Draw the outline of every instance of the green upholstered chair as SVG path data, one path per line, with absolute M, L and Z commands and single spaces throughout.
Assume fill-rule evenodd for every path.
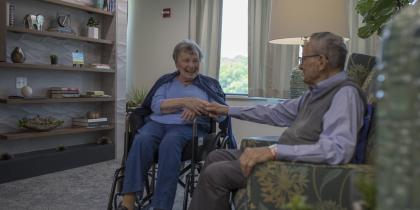
M 248 179 L 246 188 L 238 190 L 234 195 L 234 205 L 237 210 L 266 209 L 283 209 L 285 205 L 296 195 L 305 197 L 307 202 L 313 209 L 338 210 L 352 209 L 352 203 L 356 200 L 360 200 L 360 194 L 357 189 L 356 184 L 361 177 L 366 175 L 370 176 L 374 175 L 373 162 L 375 144 L 373 136 L 375 128 L 370 129 L 366 155 L 367 159 L 366 164 L 349 164 L 333 166 L 320 164 L 299 163 L 280 161 L 270 161 L 256 166 Z M 348 60 L 347 69 L 348 75 L 361 85 L 368 94 L 369 103 L 373 103 L 372 97 L 373 91 L 372 79 L 376 72 L 372 69 L 375 64 L 375 58 L 371 56 L 359 54 L 352 54 Z M 241 149 L 248 147 L 255 147 L 268 146 L 277 142 L 279 137 L 267 136 L 263 137 L 251 137 L 243 139 L 241 143 Z

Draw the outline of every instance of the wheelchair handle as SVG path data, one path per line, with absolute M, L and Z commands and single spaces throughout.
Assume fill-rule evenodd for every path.
M 193 120 L 193 133 L 192 134 L 194 139 L 197 135 L 197 118 L 196 116 Z
M 196 116 L 193 120 L 193 124 L 192 137 L 192 160 L 195 160 L 196 159 L 196 155 L 197 151 L 196 151 L 198 147 L 198 139 L 197 122 L 197 118 Z

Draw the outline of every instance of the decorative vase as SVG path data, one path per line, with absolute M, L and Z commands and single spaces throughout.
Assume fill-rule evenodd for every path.
M 50 55 L 50 61 L 51 65 L 56 65 L 58 62 L 58 57 L 55 55 Z
M 307 89 L 307 85 L 304 82 L 304 76 L 302 70 L 301 71 L 298 67 L 294 67 L 291 73 L 290 86 L 290 98 L 297 98 L 301 96 Z
M 21 88 L 21 92 L 22 96 L 26 97 L 30 97 L 32 95 L 33 91 L 31 87 L 29 86 L 25 86 Z
M 96 27 L 88 27 L 88 37 L 91 38 L 98 39 L 99 37 L 99 29 Z
M 15 63 L 24 63 L 25 59 L 25 56 L 23 51 L 22 48 L 18 47 L 17 47 L 12 51 L 11 56 L 11 60 Z
M 96 119 L 100 117 L 100 113 L 96 111 L 90 111 L 86 113 L 86 117 L 89 119 Z

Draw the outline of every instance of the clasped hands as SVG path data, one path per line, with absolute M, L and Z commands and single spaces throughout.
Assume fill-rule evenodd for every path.
M 214 102 L 210 102 L 197 98 L 185 98 L 184 105 L 184 109 L 181 115 L 181 117 L 185 120 L 192 121 L 196 116 L 200 116 L 205 115 L 210 117 L 215 118 L 221 115 L 227 115 L 228 111 L 228 107 Z
M 194 119 L 195 116 L 200 115 L 206 115 L 215 118 L 221 115 L 227 115 L 228 113 L 229 107 L 224 105 L 213 102 L 212 103 L 199 99 L 193 98 L 188 103 L 187 107 L 182 114 L 182 116 L 188 119 Z M 246 148 L 242 154 L 239 159 L 241 169 L 245 177 L 248 177 L 251 173 L 253 169 L 256 164 L 264 162 L 275 159 L 272 154 L 268 147 L 259 147 L 255 148 Z

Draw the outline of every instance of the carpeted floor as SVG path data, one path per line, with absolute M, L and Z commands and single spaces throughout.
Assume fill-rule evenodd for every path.
M 0 184 L 0 210 L 47 210 L 104 210 L 107 208 L 108 198 L 115 169 L 119 166 L 119 162 L 113 160 L 77 168 L 26 179 Z M 178 186 L 177 195 L 173 209 L 177 210 L 182 208 L 183 187 Z

